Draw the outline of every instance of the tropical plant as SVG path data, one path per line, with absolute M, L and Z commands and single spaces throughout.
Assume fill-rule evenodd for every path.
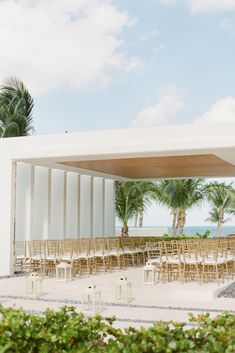
M 172 189 L 176 189 L 175 180 L 163 180 L 156 184 L 155 192 L 156 194 L 156 201 L 170 209 L 170 211 L 173 217 L 172 222 L 172 234 L 174 237 L 177 233 L 176 230 L 177 212 L 178 213 L 177 209 L 178 205 L 175 191 Z
M 156 200 L 161 204 L 169 208 L 173 216 L 172 225 L 172 235 L 174 236 L 178 234 L 184 234 L 184 228 L 186 221 L 186 212 L 190 209 L 201 204 L 205 198 L 206 194 L 207 187 L 205 183 L 204 179 L 198 178 L 200 179 L 187 179 L 167 180 L 163 180 L 156 184 Z
M 145 182 L 134 182 L 133 185 L 136 189 L 135 191 L 136 195 L 136 199 L 135 206 L 136 209 L 135 214 L 135 227 L 138 227 L 137 226 L 141 228 L 143 227 L 143 221 L 144 213 L 149 206 L 150 206 L 152 201 L 155 197 L 155 183 L 151 182 L 147 182 L 143 181 Z
M 0 88 L 0 138 L 16 137 L 20 136 L 24 136 L 28 135 L 34 131 L 32 124 L 33 120 L 33 110 L 34 104 L 33 99 L 25 86 L 23 82 L 13 77 L 9 77 L 5 82 Z M 15 168 L 15 183 L 14 188 L 15 190 L 14 194 L 16 195 L 16 176 L 17 172 Z M 15 237 L 15 226 L 16 220 L 14 216 L 14 239 Z M 14 202 L 14 208 L 16 208 L 16 197 L 15 195 Z
M 118 219 L 122 222 L 122 235 L 127 237 L 129 228 L 128 224 L 131 219 L 135 217 L 135 226 L 139 225 L 139 227 L 143 227 L 143 217 L 144 213 L 147 208 L 151 204 L 151 200 L 154 198 L 154 194 L 155 184 L 151 182 L 116 182 L 116 215 Z
M 209 238 L 211 235 L 211 231 L 209 230 L 207 230 L 203 233 L 196 232 L 195 237 L 198 238 L 202 239 Z
M 20 353 L 24 352 L 31 353 L 105 353 L 174 353 L 178 352 L 191 353 L 195 352 L 200 353 L 234 353 L 235 343 L 235 315 L 224 313 L 216 317 L 211 318 L 209 314 L 202 314 L 197 317 L 190 316 L 189 320 L 192 324 L 159 321 L 148 328 L 139 328 L 130 327 L 123 330 L 114 326 L 115 318 L 102 318 L 101 316 L 89 317 L 85 317 L 82 313 L 78 313 L 74 307 L 63 307 L 58 311 L 48 309 L 40 315 L 25 312 L 23 309 L 10 308 L 5 308 L 0 305 L 0 353 Z
M 207 198 L 211 206 L 211 209 L 209 213 L 210 216 L 205 220 L 217 224 L 217 232 L 218 236 L 222 236 L 222 226 L 229 220 L 226 216 L 235 214 L 235 191 L 232 185 L 232 183 L 230 184 L 214 182 L 215 183 L 211 183 L 208 189 Z
M 131 182 L 119 182 L 117 183 L 116 184 L 116 190 L 115 210 L 117 218 L 122 222 L 122 233 L 121 231 L 122 236 L 128 236 L 129 228 L 128 222 L 134 217 L 136 210 L 136 189 L 133 183 Z
M 33 119 L 32 115 L 34 106 L 33 99 L 25 86 L 23 82 L 13 77 L 11 77 L 1 86 L 0 91 L 0 137 L 11 137 L 24 136 L 28 135 L 34 131 L 34 129 L 32 125 Z

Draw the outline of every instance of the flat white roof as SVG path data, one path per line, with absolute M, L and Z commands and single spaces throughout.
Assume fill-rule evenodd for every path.
M 148 169 L 153 166 L 157 170 L 156 177 L 160 177 L 159 171 L 164 169 L 163 178 L 168 172 L 167 166 L 172 162 L 168 159 L 159 159 L 159 157 L 182 157 L 174 160 L 176 171 L 180 169 L 180 163 L 184 164 L 188 162 L 183 157 L 202 156 L 208 156 L 208 164 L 206 159 L 194 160 L 198 165 L 199 171 L 198 175 L 194 175 L 194 171 L 190 172 L 190 165 L 186 176 L 199 176 L 202 169 L 201 176 L 235 176 L 235 123 L 228 122 L 214 124 L 193 124 L 130 129 L 97 131 L 63 134 L 30 136 L 4 139 L 0 139 L 0 153 L 6 155 L 13 160 L 60 169 L 75 171 L 82 173 L 119 179 L 134 179 L 135 169 L 146 167 L 150 173 L 146 173 L 147 177 L 135 175 L 137 179 L 145 179 L 154 174 L 154 169 Z M 86 168 L 81 168 L 80 162 L 97 161 L 104 161 L 109 160 L 108 166 L 113 165 L 113 169 L 107 169 L 107 163 L 84 164 Z M 129 166 L 125 166 L 125 158 L 130 160 Z M 203 171 L 207 163 L 209 172 Z M 218 173 L 216 167 L 217 160 L 219 167 Z M 139 167 L 135 164 L 139 158 Z M 119 174 L 112 173 L 118 170 Z M 150 157 L 155 159 L 147 161 Z

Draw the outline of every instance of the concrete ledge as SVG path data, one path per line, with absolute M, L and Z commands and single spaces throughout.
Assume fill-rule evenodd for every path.
M 233 279 L 232 281 L 222 287 L 217 289 L 214 291 L 213 292 L 213 299 L 218 299 L 221 292 L 222 292 L 232 285 L 234 283 Z

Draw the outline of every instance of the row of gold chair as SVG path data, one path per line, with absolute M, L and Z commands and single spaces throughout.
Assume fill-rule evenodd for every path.
M 74 275 L 88 273 L 96 273 L 100 271 L 110 271 L 116 268 L 121 269 L 130 266 L 135 266 L 139 264 L 143 264 L 145 260 L 145 248 L 141 245 L 141 241 L 137 242 L 130 238 L 123 239 L 109 237 L 111 238 L 86 238 L 74 239 L 50 240 L 15 241 L 15 254 L 14 271 L 26 272 L 39 271 L 47 275 L 51 275 L 55 274 L 55 269 L 57 264 L 64 261 L 72 264 Z
M 188 239 L 177 241 L 162 241 L 149 242 L 147 245 L 148 261 L 156 266 L 158 278 L 164 280 L 181 279 L 182 281 L 197 280 L 205 282 L 212 281 L 223 281 L 226 279 L 233 278 L 235 271 L 235 239 L 224 238 L 222 239 Z
M 144 264 L 147 260 L 156 265 L 158 276 L 164 280 L 180 279 L 185 281 L 197 279 L 205 281 L 214 280 L 222 280 L 233 276 L 235 271 L 235 238 L 170 240 L 164 241 L 159 240 L 155 241 L 145 237 L 114 237 L 104 238 L 84 238 L 76 239 L 15 241 L 15 255 L 14 270 L 27 273 L 35 270 L 47 275 L 54 275 L 56 266 L 60 262 L 64 261 L 72 264 L 74 275 L 88 273 L 88 274 L 95 273 L 102 271 L 111 271 L 115 269 L 122 269 L 128 266 L 136 266 L 140 264 Z

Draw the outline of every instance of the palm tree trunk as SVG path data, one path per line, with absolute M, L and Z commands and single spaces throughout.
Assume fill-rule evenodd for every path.
M 176 218 L 177 217 L 175 229 L 175 234 L 176 236 L 179 235 L 180 226 L 181 222 L 181 217 L 180 219 L 181 215 L 181 213 L 179 210 L 177 214 Z
M 222 224 L 221 219 L 218 223 L 217 228 L 217 235 L 218 237 L 222 237 Z
M 138 211 L 136 211 L 135 216 L 134 227 L 137 228 L 138 224 L 138 218 L 139 216 Z
M 139 228 L 142 228 L 143 226 L 143 210 L 142 208 L 139 212 Z
M 129 229 L 128 225 L 123 225 L 122 230 L 121 236 L 122 235 L 124 237 L 128 237 L 129 235 Z
M 186 215 L 185 211 L 182 211 L 181 226 L 181 235 L 184 235 L 184 229 L 186 222 Z
M 177 235 L 183 235 L 184 233 L 184 228 L 186 220 L 186 215 L 184 210 L 182 210 L 178 212 L 177 223 Z
M 176 236 L 177 232 L 176 226 L 177 216 L 177 212 L 176 210 L 172 210 L 173 219 L 172 222 L 172 235 L 175 236 Z
M 222 237 L 222 226 L 224 219 L 224 213 L 222 212 L 220 212 L 219 217 L 218 226 L 217 224 L 218 232 L 218 237 Z

